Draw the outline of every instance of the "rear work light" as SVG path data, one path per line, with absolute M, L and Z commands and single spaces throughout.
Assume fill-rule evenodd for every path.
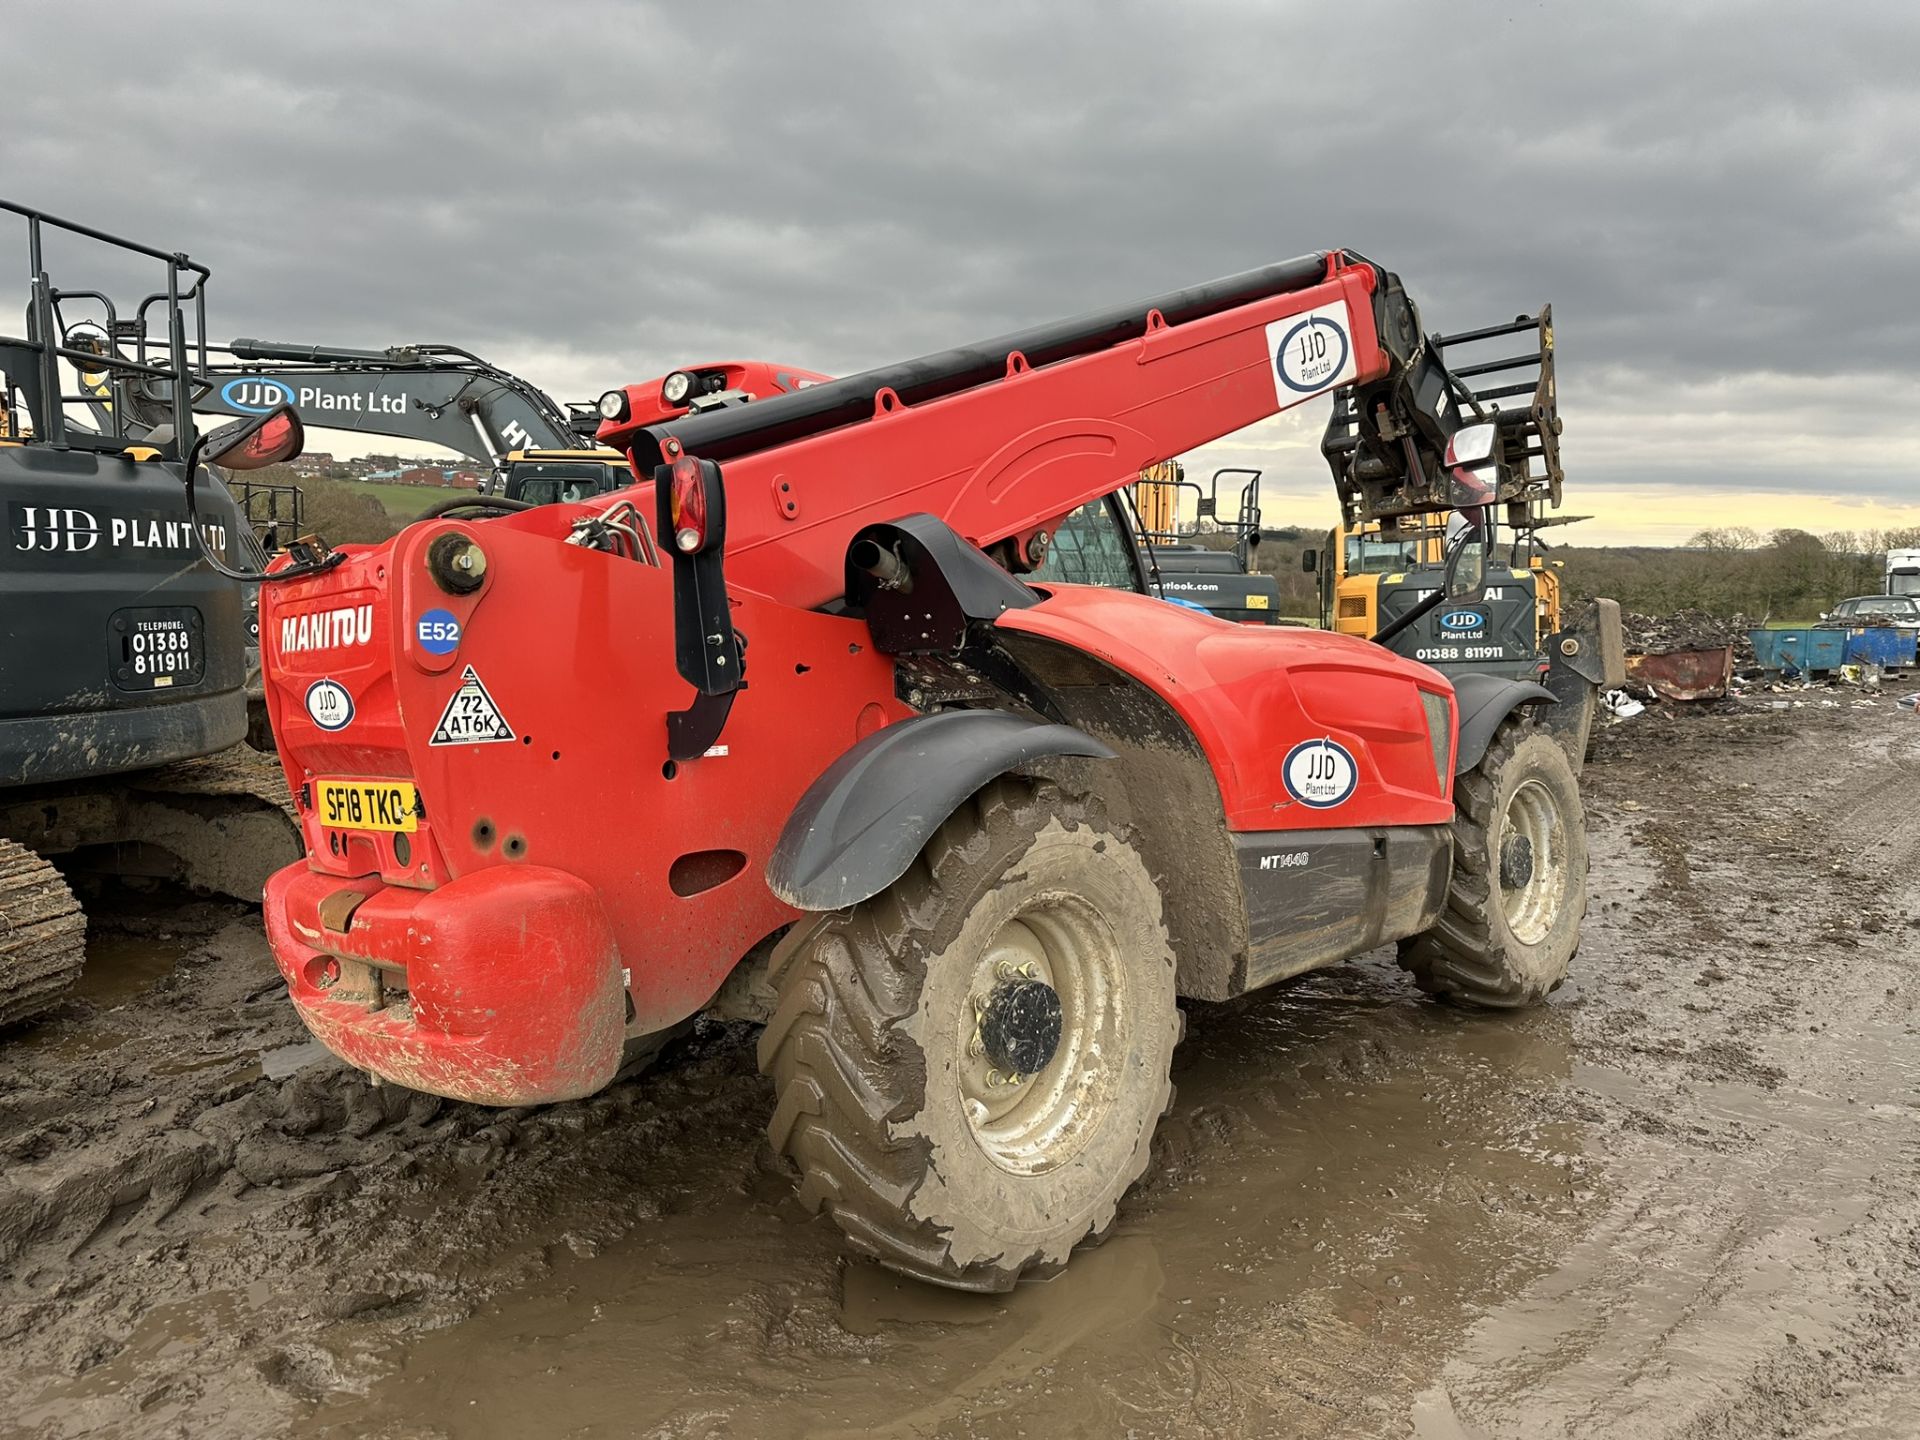
M 706 544 L 708 515 L 702 463 L 691 456 L 683 455 L 673 463 L 670 494 L 670 512 L 673 543 L 680 552 L 690 554 L 698 553 Z

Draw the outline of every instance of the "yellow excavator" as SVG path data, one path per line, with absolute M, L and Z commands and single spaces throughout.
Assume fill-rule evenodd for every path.
M 1624 684 L 1624 648 L 1617 602 L 1599 599 L 1576 609 L 1565 602 L 1559 562 L 1551 560 L 1539 532 L 1588 517 L 1548 515 L 1562 500 L 1552 309 L 1543 305 L 1538 315 L 1451 336 L 1432 336 L 1456 391 L 1436 399 L 1456 404 L 1464 423 L 1490 423 L 1493 445 L 1507 469 L 1534 478 L 1532 498 L 1493 504 L 1474 473 L 1488 457 L 1451 456 L 1456 511 L 1367 521 L 1349 506 L 1320 551 L 1303 551 L 1303 568 L 1318 574 L 1322 627 L 1382 642 L 1449 675 L 1484 674 L 1537 682 L 1553 693 L 1556 703 L 1543 712 L 1543 722 L 1561 737 L 1576 767 L 1582 763 L 1600 690 Z M 1343 393 L 1336 401 L 1321 448 L 1336 467 L 1344 460 L 1361 487 L 1371 484 L 1378 460 L 1361 449 L 1353 399 Z M 1471 603 L 1435 604 L 1434 595 L 1478 588 Z M 1538 345 L 1513 354 L 1514 338 L 1535 335 Z
M 1352 529 L 1341 525 L 1328 532 L 1320 574 L 1320 619 L 1321 627 L 1367 639 L 1383 625 L 1382 594 L 1390 596 L 1387 608 L 1396 610 L 1397 591 L 1431 589 L 1443 570 L 1447 533 L 1444 525 L 1404 526 L 1388 536 L 1376 521 Z M 1516 576 L 1510 595 L 1502 585 L 1488 602 L 1490 635 L 1474 642 L 1476 654 L 1457 653 L 1442 632 L 1427 636 L 1414 656 L 1430 663 L 1467 660 L 1503 662 L 1514 658 L 1536 665 L 1546 637 L 1562 629 L 1562 562 L 1548 558 L 1535 537 L 1537 530 L 1590 518 L 1533 516 L 1515 535 L 1510 551 L 1490 562 Z M 1490 647 L 1503 647 L 1500 656 L 1486 653 Z

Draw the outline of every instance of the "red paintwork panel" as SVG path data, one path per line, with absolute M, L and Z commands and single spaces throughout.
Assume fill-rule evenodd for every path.
M 426 810 L 402 866 L 390 835 L 326 830 L 309 807 L 301 811 L 311 870 L 331 889 L 366 876 L 385 888 L 357 912 L 349 936 L 295 934 L 281 913 L 294 893 L 283 886 L 268 896 L 270 925 L 283 969 L 291 974 L 317 949 L 415 967 L 420 945 L 415 905 L 434 895 L 484 919 L 481 942 L 443 962 L 464 973 L 449 984 L 491 986 L 499 973 L 516 975 L 516 1003 L 551 1029 L 574 1024 L 527 975 L 518 898 L 472 886 L 473 877 L 504 869 L 578 877 L 595 896 L 632 982 L 636 1032 L 661 1029 L 701 1008 L 744 952 L 796 915 L 766 889 L 763 870 L 784 820 L 808 784 L 862 735 L 910 712 L 894 698 L 891 661 L 873 652 L 864 622 L 791 609 L 735 589 L 735 625 L 750 641 L 746 677 L 718 753 L 665 770 L 665 714 L 693 696 L 673 670 L 670 572 L 555 541 L 577 509 L 548 506 L 500 520 L 420 523 L 379 549 L 360 551 L 327 577 L 264 588 L 261 614 L 268 704 L 292 789 L 322 778 L 410 777 Z M 512 741 L 434 746 L 427 742 L 471 666 L 514 734 Z M 442 593 L 424 567 L 433 538 L 456 527 L 478 539 L 488 558 L 484 588 L 464 599 Z M 737 851 L 739 872 L 698 894 L 676 895 L 669 874 L 683 854 Z M 305 709 L 306 688 L 324 678 L 348 688 L 355 718 L 338 732 L 320 729 Z M 464 630 L 456 652 L 440 657 L 423 651 L 414 628 L 419 615 L 434 608 L 453 612 Z M 367 1024 L 349 1058 L 398 1080 L 374 1051 L 405 1060 L 407 1048 Z M 302 617 L 345 607 L 353 626 L 317 632 Z M 286 647 L 316 633 L 357 637 L 319 651 Z M 358 606 L 371 606 L 362 643 Z
M 1423 689 L 1452 701 L 1452 686 L 1436 671 L 1353 637 L 1295 628 L 1250 628 L 1132 593 L 1082 586 L 1053 586 L 1045 604 L 1003 614 L 998 627 L 1051 639 L 1098 657 L 1135 678 L 1166 700 L 1195 733 L 1213 766 L 1232 831 L 1253 831 L 1450 823 L 1453 809 L 1447 785 L 1437 776 L 1419 692 Z M 1354 755 L 1358 779 L 1349 798 L 1327 809 L 1300 804 L 1288 790 L 1282 772 L 1287 751 L 1300 740 L 1329 737 Z
M 757 361 L 704 362 L 679 368 L 688 372 L 723 372 L 725 389 L 744 391 L 757 398 L 791 392 L 833 378 L 822 374 L 794 366 Z M 612 443 L 612 439 L 637 427 L 654 424 L 689 413 L 687 406 L 667 403 L 661 390 L 668 376 L 664 376 L 622 387 L 628 397 L 629 415 L 624 422 L 603 422 L 596 433 L 602 443 Z
M 433 891 L 404 890 L 367 881 L 344 882 L 296 863 L 272 876 L 264 896 L 269 937 L 292 999 L 306 1024 L 335 1053 L 400 1085 L 484 1104 L 544 1103 L 589 1095 L 612 1080 L 620 1061 L 626 1022 L 619 952 L 600 899 L 585 880 L 543 867 L 494 865 Z M 410 1003 L 370 1013 L 364 1002 L 339 997 L 319 984 L 316 964 L 329 954 L 403 965 Z M 370 892 L 344 934 L 325 931 L 320 918 L 320 903 L 343 888 Z

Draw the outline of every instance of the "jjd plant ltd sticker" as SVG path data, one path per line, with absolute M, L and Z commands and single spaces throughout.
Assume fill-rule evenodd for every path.
M 319 728 L 330 732 L 342 730 L 354 719 L 355 709 L 352 697 L 344 685 L 331 679 L 321 679 L 308 686 L 305 697 L 305 705 L 310 717 Z
M 1282 408 L 1345 383 L 1357 373 L 1345 305 L 1339 302 L 1266 325 L 1266 339 L 1276 385 L 1276 399 Z
M 1289 751 L 1283 764 L 1283 779 L 1289 793 L 1298 801 L 1312 808 L 1331 808 L 1346 802 L 1357 786 L 1357 768 L 1352 754 L 1339 743 L 1323 738 L 1300 743 Z

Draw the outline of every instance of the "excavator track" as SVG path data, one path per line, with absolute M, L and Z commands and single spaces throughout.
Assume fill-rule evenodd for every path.
M 141 805 L 142 823 L 150 843 L 158 843 L 178 857 L 185 868 L 182 879 L 191 886 L 258 902 L 267 877 L 303 855 L 298 817 L 277 759 L 243 743 L 206 757 L 179 762 L 131 777 L 130 788 Z
M 86 922 L 81 907 L 57 869 L 30 850 L 0 838 L 0 1029 L 34 1018 L 58 1004 L 77 982 L 85 957 Z
M 149 876 L 173 881 L 195 889 L 257 903 L 267 878 L 276 870 L 301 858 L 299 822 L 277 761 L 240 744 L 209 756 L 124 775 L 61 785 L 0 791 L 0 836 L 41 855 L 68 857 L 61 863 L 95 873 Z

